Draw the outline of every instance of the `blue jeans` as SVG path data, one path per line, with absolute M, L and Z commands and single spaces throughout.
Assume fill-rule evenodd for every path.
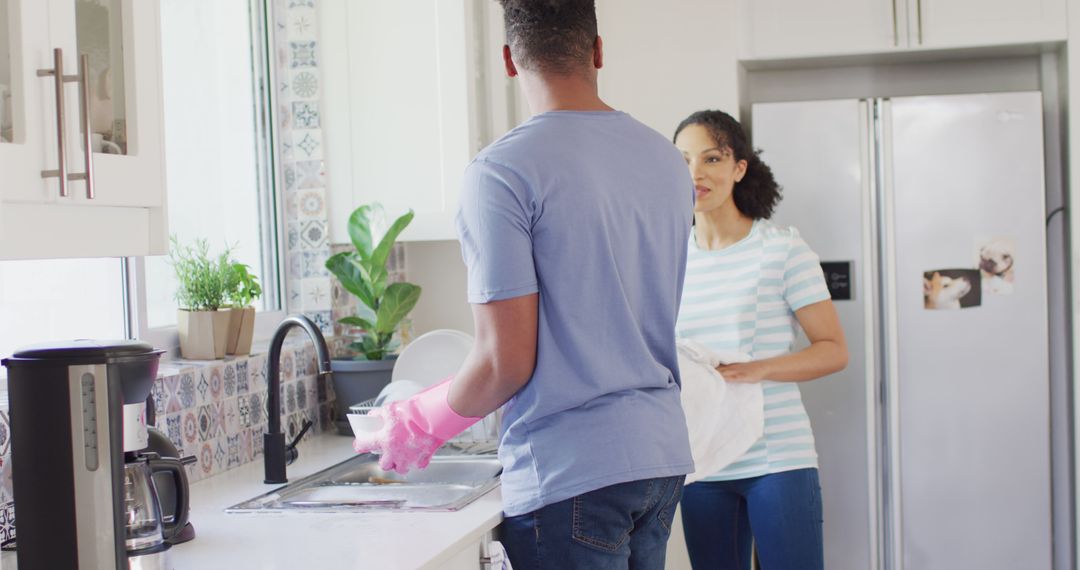
M 750 570 L 752 545 L 755 541 L 761 570 L 824 570 L 822 503 L 817 469 L 801 469 L 740 480 L 694 483 L 685 487 L 681 505 L 682 520 L 688 553 L 694 569 L 723 570 Z
M 595 570 L 618 569 L 663 570 L 665 563 L 666 547 L 675 513 L 684 485 L 684 475 L 635 481 L 609 486 L 543 507 L 533 512 L 504 519 L 501 537 L 514 570 L 553 569 L 562 570 L 583 569 Z

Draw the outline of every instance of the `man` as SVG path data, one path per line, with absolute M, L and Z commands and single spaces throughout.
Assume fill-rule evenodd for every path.
M 506 402 L 500 448 L 505 519 L 503 538 L 513 565 L 528 568 L 662 568 L 674 511 L 681 496 L 684 477 L 693 467 L 680 400 L 674 329 L 680 298 L 692 212 L 692 183 L 682 157 L 666 138 L 602 102 L 597 93 L 597 73 L 604 60 L 593 0 L 503 0 L 508 43 L 502 50 L 508 75 L 518 77 L 534 116 L 480 153 L 467 169 L 457 221 L 476 328 L 475 347 L 454 379 L 380 412 L 387 426 L 372 438 L 357 439 L 357 451 L 380 450 L 384 468 L 424 467 L 436 447 Z

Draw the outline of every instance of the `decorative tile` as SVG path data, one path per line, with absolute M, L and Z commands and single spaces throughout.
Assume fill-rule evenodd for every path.
M 291 83 L 293 95 L 298 98 L 303 99 L 309 99 L 314 98 L 318 95 L 319 83 L 319 76 L 311 71 L 303 70 L 293 73 Z
M 334 323 L 330 311 L 317 311 L 313 312 L 305 313 L 314 323 L 319 328 L 321 333 L 325 336 L 329 336 L 334 334 Z
M 249 404 L 250 424 L 256 426 L 265 421 L 266 417 L 264 403 L 265 395 L 257 393 L 249 396 L 248 400 Z
M 295 365 L 294 352 L 290 350 L 282 350 L 283 353 L 281 357 L 280 370 L 281 379 L 285 383 L 294 379 L 295 377 Z
M 236 467 L 242 464 L 241 458 L 240 443 L 241 438 L 239 434 L 226 437 L 226 447 L 227 461 L 226 468 L 229 469 Z
M 230 363 L 223 366 L 223 390 L 225 398 L 231 397 L 236 394 L 236 377 L 235 366 Z
M 326 220 L 307 220 L 301 223 L 300 239 L 302 248 L 310 250 L 325 248 L 327 239 Z M 329 288 L 327 292 L 329 295 Z
M 315 251 L 304 251 L 302 258 L 302 274 L 303 278 L 318 277 L 329 277 L 329 272 L 326 268 L 326 262 L 329 258 L 329 250 L 325 247 Z M 327 289 L 328 294 L 330 289 Z
M 242 397 L 230 398 L 223 402 L 224 430 L 226 435 L 229 436 L 239 433 L 241 426 L 241 415 L 239 409 L 239 400 L 246 398 Z
M 254 356 L 248 360 L 248 372 L 250 387 L 250 392 L 257 393 L 266 389 L 265 370 L 265 355 Z
M 8 502 L 0 506 L 0 546 L 7 546 L 16 540 L 15 513 L 14 502 Z
M 294 129 L 318 129 L 320 126 L 320 115 L 319 106 L 317 101 L 294 101 L 291 106 Z M 293 140 L 297 147 L 303 138 L 302 136 Z M 320 131 L 316 136 L 322 136 Z
M 323 161 L 319 160 L 306 160 L 304 161 L 297 161 L 295 164 L 297 179 L 297 187 L 301 189 L 316 188 L 325 188 L 325 174 Z
M 0 457 L 0 503 L 6 503 L 14 500 L 13 487 L 13 465 L 10 454 Z
M 290 67 L 294 69 L 301 68 L 312 68 L 317 66 L 316 45 L 316 41 L 302 41 L 298 42 L 289 42 L 290 52 Z
M 286 284 L 286 291 L 287 307 L 289 308 L 289 312 L 300 312 L 302 299 L 301 284 L 301 279 L 289 279 Z
M 203 474 L 208 476 L 212 472 L 214 465 L 214 451 L 210 442 L 204 442 L 201 447 L 199 454 L 199 465 Z
M 191 408 L 196 405 L 195 384 L 192 372 L 186 372 L 181 375 L 177 394 L 181 407 L 185 409 Z
M 291 164 L 286 164 L 283 168 L 283 175 L 285 190 L 288 192 L 296 190 L 298 181 L 295 167 Z
M 239 424 L 242 428 L 247 428 L 252 425 L 251 408 L 251 401 L 249 396 L 242 396 L 237 397 L 237 408 Z
M 0 456 L 6 456 L 10 454 L 11 450 L 10 427 L 10 420 L 8 415 L 5 411 L 0 411 Z
M 324 155 L 322 147 L 322 143 L 321 130 L 315 129 L 305 131 L 294 131 L 293 142 L 295 157 L 301 160 L 316 160 L 323 159 Z
M 227 469 L 227 448 L 224 439 L 219 439 L 214 442 L 214 473 L 220 473 Z
M 211 405 L 211 413 L 213 414 L 214 426 L 214 431 L 211 438 L 220 438 L 225 436 L 227 429 L 225 409 L 225 401 L 217 402 Z
M 301 220 L 317 220 L 325 222 L 327 217 L 326 198 L 326 190 L 323 188 L 312 188 L 299 191 L 297 195 L 297 217 Z
M 188 449 L 195 449 L 196 445 L 199 441 L 199 421 L 194 411 L 188 411 L 183 414 L 182 429 L 184 447 Z
M 294 267 L 292 260 L 293 254 L 297 254 L 298 259 L 302 244 L 301 241 L 301 222 L 297 221 L 288 221 L 286 224 L 286 248 L 290 256 L 290 262 L 289 267 L 291 276 L 298 276 L 303 271 L 301 262 L 297 262 Z
M 239 435 L 240 437 L 240 455 L 241 461 L 245 463 L 251 461 L 252 457 L 252 434 L 250 429 L 242 429 Z
M 287 441 L 291 441 L 295 438 L 299 431 L 301 424 L 298 414 L 292 412 L 283 423 L 286 428 L 286 437 Z
M 178 375 L 164 377 L 164 382 L 166 397 L 168 401 L 166 407 L 166 413 L 172 413 L 179 412 L 182 408 L 177 394 L 180 379 Z
M 236 374 L 236 391 L 238 395 L 248 394 L 250 387 L 248 372 L 249 361 L 245 360 L 235 364 Z
M 331 286 L 329 277 L 311 277 L 302 280 L 302 301 L 305 312 L 314 311 L 325 311 L 329 312 L 332 306 L 331 299 Z
M 217 423 L 217 414 L 212 405 L 205 405 L 199 407 L 197 411 L 198 429 L 199 440 L 203 442 L 209 441 L 214 438 L 217 433 L 218 428 Z
M 182 426 L 182 416 L 179 414 L 172 414 L 165 417 L 166 427 L 165 432 L 171 441 L 176 447 L 181 448 L 185 447 Z
M 299 40 L 314 40 L 317 36 L 317 14 L 314 8 L 306 7 L 297 7 L 288 11 L 288 33 L 290 39 Z
M 163 418 L 167 413 L 168 397 L 165 389 L 164 378 L 157 378 L 153 383 L 151 389 L 151 394 L 154 404 L 156 418 Z
M 207 373 L 209 377 L 209 382 L 213 401 L 219 401 L 222 399 L 224 390 L 222 374 L 223 370 L 221 367 L 215 366 L 209 369 Z
M 288 7 L 291 9 L 301 7 L 305 7 L 314 8 L 315 6 L 314 0 L 289 0 Z
M 205 369 L 199 371 L 198 378 L 196 385 L 197 403 L 200 405 L 204 405 L 214 400 L 210 390 L 210 386 Z
M 295 381 L 286 383 L 285 388 L 285 411 L 290 414 L 295 413 L 297 409 L 296 388 L 298 382 Z
M 307 410 L 309 402 L 308 395 L 308 382 L 311 378 L 301 378 L 297 383 L 295 394 L 297 408 L 301 410 Z
M 253 461 L 262 457 L 264 453 L 263 435 L 266 431 L 265 425 L 260 425 L 250 429 L 252 445 L 252 454 L 251 456 Z

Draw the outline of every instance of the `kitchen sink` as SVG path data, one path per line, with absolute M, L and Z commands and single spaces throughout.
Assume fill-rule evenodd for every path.
M 436 455 L 426 469 L 411 471 L 405 475 L 379 469 L 377 456 L 363 453 L 300 480 L 225 509 L 230 513 L 271 512 L 346 512 L 381 509 L 386 510 L 454 511 L 462 508 L 498 486 L 502 467 L 495 455 Z

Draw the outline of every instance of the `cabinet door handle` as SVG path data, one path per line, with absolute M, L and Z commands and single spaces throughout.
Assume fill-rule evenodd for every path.
M 917 24 L 918 30 L 918 41 L 919 45 L 922 45 L 924 40 L 923 31 L 923 23 L 922 4 L 922 0 L 917 0 L 916 5 Z
M 91 114 L 90 101 L 90 78 L 89 57 L 86 53 L 80 57 L 80 62 L 78 78 L 80 91 L 80 122 L 85 162 L 85 173 L 73 175 L 73 177 L 85 177 L 87 199 L 95 199 L 92 151 L 92 134 L 89 119 Z
M 62 198 L 68 196 L 67 182 L 68 178 L 68 169 L 66 151 L 66 142 L 65 127 L 66 117 L 64 101 L 64 84 L 67 79 L 63 74 L 63 56 L 62 49 L 56 48 L 53 53 L 54 65 L 53 69 L 37 69 L 37 77 L 54 77 L 54 85 L 56 113 L 56 119 L 58 158 L 57 156 L 58 166 L 56 170 L 43 170 L 40 175 L 44 178 L 59 177 L 59 194 Z
M 893 37 L 893 41 L 894 47 L 899 47 L 899 36 L 898 19 L 897 4 L 897 0 L 892 0 L 892 9 Z
M 89 70 L 88 55 L 83 55 L 80 59 L 79 75 L 63 75 L 63 53 L 61 48 L 55 48 L 54 53 L 54 69 L 37 69 L 37 77 L 53 76 L 56 102 L 58 165 L 57 169 L 40 171 L 43 178 L 59 178 L 59 195 L 66 198 L 69 194 L 67 182 L 74 180 L 85 180 L 87 187 L 87 199 L 95 198 L 93 181 L 92 144 L 89 122 L 90 109 L 89 84 Z M 80 86 L 80 123 L 82 131 L 86 171 L 82 173 L 69 173 L 66 149 L 66 113 L 64 99 L 64 83 L 78 82 Z

